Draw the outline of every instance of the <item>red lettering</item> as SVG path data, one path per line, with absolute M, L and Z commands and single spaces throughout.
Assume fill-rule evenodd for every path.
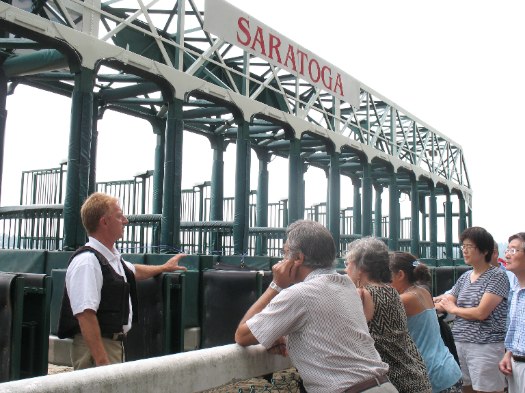
M 320 77 L 320 67 L 318 61 L 315 59 L 311 59 L 309 63 L 308 70 L 310 79 L 315 83 L 317 83 L 319 81 Z M 313 76 L 312 69 L 312 64 L 315 64 L 316 72 L 317 73 L 316 77 Z
M 290 67 L 288 64 L 289 59 L 290 60 L 292 64 L 292 67 L 291 67 L 293 71 L 296 72 L 296 68 L 295 55 L 294 49 L 292 45 L 289 45 L 288 48 L 286 59 L 284 65 L 286 67 Z
M 256 50 L 255 49 L 256 44 L 258 44 L 260 48 L 260 53 L 266 57 L 266 53 L 264 39 L 263 31 L 261 27 L 257 27 L 257 30 L 252 44 L 251 47 L 252 50 Z
M 297 52 L 300 58 L 300 68 L 299 73 L 303 75 L 304 75 L 304 62 L 305 58 L 306 60 L 308 59 L 308 55 L 304 52 L 298 49 Z
M 276 61 L 277 60 L 280 64 L 282 64 L 281 57 L 279 49 L 281 44 L 281 40 L 277 37 L 270 33 L 269 36 L 270 40 L 269 45 L 269 57 L 270 59 L 274 59 L 273 54 L 275 50 L 277 57 Z
M 338 73 L 336 77 L 334 89 L 334 93 L 337 93 L 337 89 L 339 88 L 339 92 L 340 96 L 344 97 L 343 86 L 342 87 L 341 75 Z
M 238 20 L 238 25 L 239 29 L 243 32 L 245 36 L 245 40 L 241 40 L 241 38 L 239 34 L 239 32 L 237 32 L 237 41 L 241 44 L 245 46 L 248 46 L 251 40 L 251 36 L 249 28 L 250 22 L 246 18 L 242 17 L 241 16 Z
M 324 86 L 329 90 L 333 89 L 332 88 L 332 82 L 331 69 L 327 66 L 323 66 L 321 71 L 322 79 Z M 328 82 L 327 84 L 326 75 L 326 71 L 328 71 Z

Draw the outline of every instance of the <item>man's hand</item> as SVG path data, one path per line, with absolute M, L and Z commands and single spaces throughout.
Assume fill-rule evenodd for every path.
M 499 363 L 499 369 L 503 374 L 508 376 L 512 375 L 512 362 L 511 358 L 513 353 L 509 351 L 505 353 L 505 354 L 501 361 Z
M 287 345 L 285 337 L 281 337 L 273 343 L 273 345 L 269 348 L 267 350 L 268 353 L 275 354 L 283 356 L 288 356 Z
M 163 268 L 164 268 L 164 272 L 170 272 L 180 270 L 185 271 L 188 269 L 187 268 L 183 266 L 179 266 L 179 261 L 186 256 L 188 255 L 186 254 L 181 253 L 176 255 L 168 260 L 168 261 L 164 263 Z
M 279 287 L 283 288 L 287 288 L 296 282 L 296 277 L 298 268 L 301 264 L 301 260 L 296 257 L 290 257 L 282 260 L 276 264 L 272 268 L 273 276 L 273 280 Z

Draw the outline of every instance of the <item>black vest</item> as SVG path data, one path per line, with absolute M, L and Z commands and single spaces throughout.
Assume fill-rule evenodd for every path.
M 107 260 L 101 253 L 89 246 L 82 246 L 71 257 L 68 263 L 68 267 L 74 257 L 83 252 L 90 252 L 94 253 L 98 260 L 101 268 L 103 279 L 103 283 L 101 293 L 101 299 L 98 310 L 96 314 L 100 328 L 102 334 L 122 333 L 122 326 L 128 324 L 129 314 L 129 299 L 130 295 L 133 311 L 133 322 L 137 322 L 137 314 L 138 310 L 137 303 L 136 283 L 134 274 L 125 264 L 121 258 L 120 262 L 124 270 L 126 276 L 127 282 L 112 268 Z M 69 338 L 80 332 L 80 327 L 78 321 L 72 312 L 69 297 L 65 286 L 64 291 L 61 308 L 58 329 L 58 338 Z

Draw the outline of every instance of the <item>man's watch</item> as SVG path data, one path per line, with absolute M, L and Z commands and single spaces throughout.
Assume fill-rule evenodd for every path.
M 282 288 L 277 285 L 274 281 L 272 281 L 269 286 L 270 288 L 274 290 L 278 293 L 280 293 L 282 290 Z

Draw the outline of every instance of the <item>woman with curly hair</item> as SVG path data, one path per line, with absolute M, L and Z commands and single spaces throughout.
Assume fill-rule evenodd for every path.
M 397 291 L 389 285 L 391 281 L 391 274 L 389 266 L 389 254 L 387 246 L 381 240 L 371 237 L 367 237 L 353 241 L 350 245 L 345 258 L 346 272 L 356 285 L 361 296 L 364 310 L 368 323 L 370 333 L 375 342 L 375 346 L 383 361 L 389 365 L 388 377 L 399 392 L 408 393 L 428 393 L 432 391 L 424 361 L 408 331 L 406 314 Z

